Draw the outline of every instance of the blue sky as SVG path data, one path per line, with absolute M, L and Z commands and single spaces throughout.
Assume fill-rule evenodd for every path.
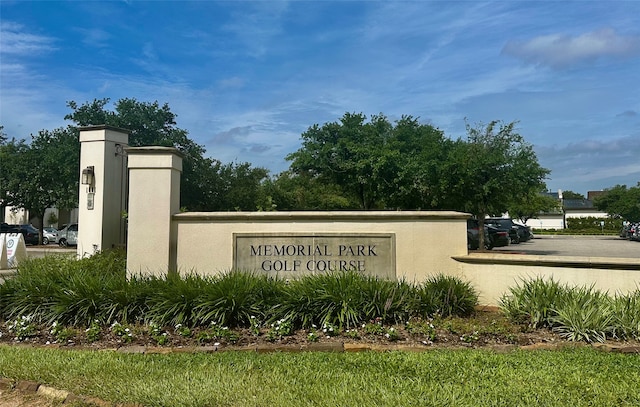
M 98 98 L 135 98 L 141 101 L 167 103 L 177 116 L 177 125 L 207 149 L 207 155 L 225 162 L 238 161 L 269 168 L 275 174 L 289 167 L 284 157 L 300 147 L 300 136 L 309 126 L 339 119 L 345 112 L 382 113 L 395 120 L 405 113 L 441 129 L 451 138 L 465 137 L 465 117 L 471 124 L 494 120 L 519 121 L 518 130 L 534 147 L 541 164 L 552 171 L 546 185 L 552 190 L 563 189 L 584 193 L 621 184 L 635 186 L 640 180 L 640 1 L 232 1 L 0 1 L 0 123 L 8 135 L 23 139 L 40 130 L 66 126 L 67 100 L 81 103 Z

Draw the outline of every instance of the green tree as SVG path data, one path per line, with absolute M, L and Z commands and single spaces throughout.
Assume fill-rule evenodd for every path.
M 405 116 L 393 124 L 382 114 L 372 116 L 369 122 L 363 114 L 346 113 L 339 121 L 311 126 L 302 136 L 302 148 L 286 157 L 292 162 L 287 177 L 291 179 L 298 177 L 306 182 L 313 180 L 325 185 L 331 185 L 332 190 L 343 195 L 342 203 L 358 202 L 356 207 L 363 210 L 392 208 L 397 209 L 418 209 L 435 208 L 443 204 L 440 177 L 443 156 L 452 143 L 439 130 L 427 125 L 420 124 L 416 118 Z M 330 202 L 323 198 L 315 203 L 325 202 L 321 206 Z M 334 200 L 330 205 L 340 204 L 339 200 Z
M 214 159 L 213 170 L 213 175 L 209 180 L 207 186 L 211 198 L 209 208 L 214 211 L 228 211 L 232 210 L 239 211 L 272 210 L 272 205 L 270 199 L 266 194 L 265 184 L 268 179 L 268 170 L 258 167 L 253 167 L 248 163 L 232 163 L 224 164 Z
M 27 144 L 25 140 L 17 140 L 13 139 L 0 145 L 0 195 L 3 206 L 12 206 L 26 209 L 32 214 L 43 220 L 40 224 L 40 233 L 44 223 L 44 214 L 46 209 L 52 207 L 67 209 L 76 207 L 78 199 L 79 158 L 78 140 L 76 131 L 70 127 L 51 130 L 41 130 L 37 135 L 32 137 L 31 143 Z
M 388 145 L 391 126 L 384 116 L 374 116 L 367 124 L 365 114 L 346 113 L 338 122 L 326 123 L 322 126 L 314 125 L 302 134 L 302 148 L 286 157 L 291 163 L 290 170 L 296 174 L 305 173 L 312 177 L 316 177 L 324 182 L 338 185 L 345 193 L 357 198 L 360 208 L 366 210 L 381 207 L 380 181 L 390 163 L 382 153 Z
M 619 218 L 633 222 L 640 222 L 640 181 L 637 186 L 628 188 L 626 185 L 618 185 L 606 190 L 606 193 L 599 196 L 594 199 L 594 205 L 597 209 L 608 212 L 609 216 Z
M 488 215 L 500 215 L 508 210 L 509 206 L 523 202 L 533 194 L 545 188 L 544 180 L 550 171 L 539 165 L 534 150 L 515 129 L 515 122 L 507 123 L 493 121 L 486 125 L 480 124 L 474 127 L 467 124 L 467 140 L 458 139 L 446 162 L 447 169 L 443 173 L 450 196 L 450 203 L 455 209 L 467 211 L 474 215 L 479 222 L 481 231 L 484 226 L 484 218 Z M 480 233 L 480 247 L 484 247 L 484 234 Z
M 522 223 L 526 223 L 529 219 L 536 219 L 541 213 L 555 211 L 561 212 L 560 201 L 545 193 L 532 191 L 527 195 L 525 200 L 513 203 L 509 205 L 508 211 L 512 218 L 518 218 Z
M 185 155 L 183 162 L 183 173 L 181 185 L 181 205 L 191 210 L 210 210 L 211 204 L 207 186 L 210 179 L 214 176 L 214 160 L 204 157 L 205 149 L 190 139 L 186 130 L 181 129 L 176 126 L 176 115 L 172 112 L 167 104 L 160 106 L 157 101 L 152 103 L 139 101 L 129 98 L 120 99 L 114 105 L 113 111 L 107 109 L 109 98 L 95 100 L 79 105 L 72 100 L 66 104 L 73 111 L 64 118 L 72 121 L 78 126 L 102 125 L 104 124 L 130 130 L 129 145 L 133 147 L 154 145 L 175 147 Z
M 284 171 L 273 179 L 268 180 L 265 186 L 268 196 L 272 197 L 272 202 L 276 209 L 285 211 L 302 210 L 344 210 L 358 208 L 359 204 L 353 195 L 346 194 L 339 185 L 312 176 L 305 172 L 294 173 L 290 171 Z
M 64 117 L 79 126 L 85 126 L 105 124 L 130 130 L 129 145 L 135 147 L 152 145 L 157 146 L 175 147 L 184 154 L 182 179 L 180 191 L 180 205 L 193 211 L 232 210 L 239 207 L 245 209 L 254 208 L 262 202 L 254 202 L 252 206 L 246 202 L 248 198 L 237 193 L 233 199 L 243 199 L 232 204 L 222 193 L 243 188 L 247 191 L 256 188 L 255 183 L 256 178 L 265 178 L 260 174 L 268 174 L 265 168 L 251 168 L 249 164 L 231 164 L 225 167 L 219 161 L 205 157 L 206 149 L 189 138 L 187 131 L 176 126 L 176 116 L 166 103 L 162 106 L 156 102 L 140 102 L 135 99 L 125 98 L 115 102 L 113 111 L 106 109 L 110 99 L 97 99 L 80 105 L 72 101 L 67 103 L 72 112 Z M 252 192 L 250 198 L 257 198 L 259 194 Z M 235 183 L 232 188 L 224 184 Z M 219 179 L 228 175 L 229 179 Z M 247 181 L 250 185 L 240 185 Z
M 581 194 L 570 190 L 565 190 L 567 191 L 562 191 L 562 198 L 565 199 L 570 199 L 568 200 L 574 199 L 579 200 L 577 199 L 582 199 L 582 200 L 586 199 L 584 195 Z
M 442 184 L 444 165 L 444 159 L 449 153 L 454 144 L 451 140 L 445 137 L 442 131 L 430 125 L 420 124 L 417 118 L 410 116 L 403 116 L 393 127 L 388 150 L 386 154 L 388 162 L 394 164 L 387 167 L 391 170 L 385 175 L 389 178 L 380 184 L 385 197 L 386 207 L 405 210 L 438 209 L 447 208 L 447 193 Z

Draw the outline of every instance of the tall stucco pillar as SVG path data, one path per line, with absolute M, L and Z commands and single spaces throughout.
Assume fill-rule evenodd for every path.
M 177 149 L 168 147 L 139 147 L 127 149 L 129 173 L 128 239 L 127 246 L 127 275 L 156 275 L 161 276 L 176 271 L 176 250 L 177 246 L 176 227 L 172 221 L 172 216 L 180 211 L 180 182 L 183 155 Z
M 105 125 L 99 126 L 81 127 L 79 138 L 81 143 L 78 224 L 78 238 L 77 253 L 79 257 L 89 256 L 99 251 L 124 246 L 126 237 L 126 225 L 123 215 L 126 209 L 127 179 L 127 158 L 124 152 L 128 144 L 129 131 Z

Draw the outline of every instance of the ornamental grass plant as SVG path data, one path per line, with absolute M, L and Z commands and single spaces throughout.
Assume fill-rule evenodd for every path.
M 214 323 L 225 326 L 250 328 L 256 325 L 256 319 L 265 325 L 277 321 L 286 321 L 295 328 L 307 328 L 315 324 L 335 326 L 339 329 L 348 329 L 374 321 L 387 324 L 401 323 L 412 317 L 427 317 L 431 315 L 470 315 L 477 303 L 477 295 L 470 285 L 454 277 L 436 276 L 419 285 L 367 276 L 351 271 L 310 275 L 290 280 L 247 272 L 237 271 L 211 276 L 169 274 L 165 277 L 137 276 L 126 279 L 124 252 L 101 252 L 89 258 L 78 260 L 53 256 L 25 261 L 19 266 L 17 275 L 0 286 L 0 315 L 5 321 L 27 316 L 35 323 L 50 324 L 54 322 L 78 328 L 88 327 L 96 321 L 105 325 L 120 323 L 152 323 L 164 326 L 184 325 L 206 327 Z
M 500 307 L 514 322 L 526 325 L 534 329 L 540 327 L 551 327 L 553 324 L 552 320 L 556 315 L 556 310 L 562 306 L 568 295 L 570 290 L 567 286 L 556 281 L 552 278 L 547 280 L 541 277 L 526 280 L 524 279 L 514 287 L 510 287 L 510 292 L 502 296 L 500 300 Z
M 103 328 L 114 324 L 172 326 L 207 329 L 214 325 L 248 330 L 252 333 L 276 324 L 289 326 L 294 330 L 327 325 L 359 336 L 357 328 L 367 326 L 405 324 L 410 321 L 473 315 L 479 297 L 470 284 L 452 276 L 436 275 L 419 284 L 383 279 L 350 271 L 309 275 L 290 280 L 254 273 L 237 271 L 211 276 L 169 274 L 165 277 L 143 276 L 126 277 L 124 252 L 112 251 L 79 260 L 53 256 L 21 262 L 16 276 L 0 285 L 0 319 L 28 332 L 35 325 L 51 326 L 55 323 L 74 329 L 85 329 L 100 324 Z M 602 293 L 595 289 L 570 287 L 557 281 L 538 277 L 520 282 L 500 299 L 501 309 L 511 322 L 529 329 L 549 328 L 564 338 L 575 341 L 601 342 L 609 338 L 623 340 L 640 340 L 640 289 L 627 295 Z
M 572 341 L 603 342 L 608 338 L 623 340 L 640 340 L 640 289 L 625 295 L 617 293 L 613 296 L 592 287 L 571 287 L 551 279 L 537 278 L 525 280 L 510 289 L 509 293 L 503 296 L 500 301 L 500 307 L 512 322 L 528 326 L 530 328 L 546 327 L 551 329 L 562 337 Z

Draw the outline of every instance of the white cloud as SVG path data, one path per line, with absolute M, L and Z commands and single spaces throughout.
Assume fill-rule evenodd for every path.
M 82 42 L 89 46 L 100 48 L 108 46 L 108 42 L 113 36 L 108 32 L 102 29 L 97 28 L 85 29 L 81 28 L 76 29 L 82 37 Z
M 586 61 L 592 61 L 600 58 L 611 57 L 631 57 L 640 55 L 640 35 L 630 36 L 623 36 L 618 34 L 612 29 L 607 28 L 596 31 L 588 32 L 578 36 L 572 36 L 558 33 L 536 37 L 528 41 L 522 41 L 514 40 L 507 42 L 502 51 L 504 54 L 512 56 L 533 64 L 550 66 L 554 68 L 562 68 Z
M 22 25 L 10 22 L 3 22 L 0 26 L 0 54 L 4 55 L 9 54 L 22 56 L 26 56 L 44 52 L 48 52 L 55 49 L 54 45 L 55 39 L 48 37 L 24 32 L 24 28 Z

